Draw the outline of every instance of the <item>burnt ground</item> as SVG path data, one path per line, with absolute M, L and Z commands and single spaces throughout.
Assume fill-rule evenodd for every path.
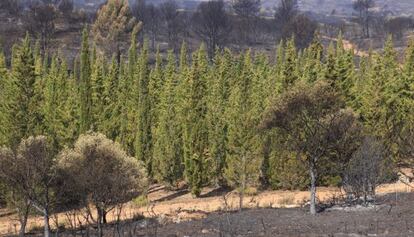
M 374 208 L 363 208 L 351 211 L 337 210 L 326 210 L 320 213 L 316 216 L 311 216 L 305 208 L 289 209 L 263 209 L 247 210 L 240 213 L 234 213 L 230 214 L 220 213 L 210 215 L 206 219 L 177 224 L 170 224 L 162 227 L 159 231 L 158 236 L 226 236 L 278 236 L 283 237 L 346 236 L 414 236 L 414 194 L 403 194 L 398 197 L 398 201 L 396 204 L 394 195 L 385 196 L 379 200 L 380 205 Z
M 350 209 L 336 206 L 332 208 L 327 208 L 316 216 L 311 216 L 306 208 L 251 209 L 240 212 L 217 212 L 209 215 L 203 219 L 177 223 L 170 223 L 165 219 L 160 218 L 151 220 L 144 220 L 124 222 L 117 225 L 113 224 L 105 228 L 105 236 L 122 237 L 142 236 L 165 237 L 241 237 L 249 236 L 254 237 L 258 236 L 287 237 L 357 237 L 361 236 L 402 237 L 414 236 L 414 193 L 399 194 L 397 200 L 395 194 L 391 194 L 378 198 L 376 206 L 367 207 L 350 207 Z M 93 236 L 94 228 L 88 228 L 87 230 L 77 231 L 64 231 L 58 236 Z

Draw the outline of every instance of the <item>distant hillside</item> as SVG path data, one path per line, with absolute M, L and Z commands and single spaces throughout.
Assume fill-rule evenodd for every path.
M 353 0 L 298 0 L 300 9 L 303 11 L 311 12 L 319 14 L 329 14 L 334 13 L 339 15 L 350 16 L 354 13 L 352 6 Z M 391 15 L 412 15 L 414 11 L 414 0 L 376 0 L 376 6 L 375 11 L 384 12 Z M 85 6 L 89 8 L 97 8 L 107 0 L 74 0 L 77 7 Z M 195 9 L 200 2 L 209 0 L 175 0 L 180 7 L 188 9 Z M 278 4 L 280 0 L 262 0 L 262 7 L 267 10 L 271 10 Z M 167 0 L 147 0 L 147 3 L 151 3 L 157 5 Z M 136 0 L 129 0 L 131 4 Z M 232 0 L 225 0 L 226 2 L 230 2 Z

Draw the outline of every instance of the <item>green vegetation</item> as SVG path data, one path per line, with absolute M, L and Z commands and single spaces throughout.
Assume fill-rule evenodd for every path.
M 116 199 L 100 193 L 102 188 L 94 180 L 88 180 L 90 172 L 98 172 L 93 176 L 103 182 L 108 174 L 133 191 L 144 189 L 145 172 L 151 181 L 174 186 L 185 180 L 194 196 L 199 197 L 204 186 L 211 185 L 230 186 L 240 191 L 241 208 L 244 192 L 261 186 L 282 189 L 304 189 L 310 186 L 312 191 L 312 213 L 316 213 L 316 185 L 347 185 L 348 175 L 357 172 L 358 157 L 372 156 L 363 151 L 373 146 L 360 144 L 368 137 L 384 147 L 384 151 L 375 154 L 375 176 L 389 175 L 389 170 L 397 164 L 408 163 L 411 153 L 414 100 L 412 93 L 414 42 L 407 48 L 405 60 L 401 68 L 397 61 L 390 37 L 383 53 L 373 53 L 357 62 L 352 51 L 346 50 L 342 44 L 341 37 L 325 51 L 317 37 L 307 49 L 297 50 L 293 39 L 279 44 L 274 62 L 265 55 L 248 52 L 236 55 L 229 50 L 217 50 L 211 61 L 203 45 L 190 58 L 184 44 L 178 58 L 171 50 L 164 62 L 160 53 L 150 55 L 146 41 L 141 47 L 137 47 L 135 30 L 132 36 L 128 57 L 108 57 L 90 48 L 87 31 L 85 27 L 79 60 L 75 60 L 73 72 L 69 70 L 64 58 L 59 55 L 42 56 L 32 44 L 29 37 L 14 47 L 10 67 L 6 66 L 4 57 L 0 54 L 0 125 L 0 143 L 12 150 L 5 148 L 0 157 L 6 161 L 20 155 L 13 154 L 22 139 L 43 134 L 48 141 L 48 156 L 67 176 L 63 186 L 91 196 L 72 196 L 61 190 L 50 197 L 42 210 L 48 216 L 48 209 L 64 203 L 66 198 L 78 200 L 77 205 L 85 205 L 88 199 L 100 212 L 99 224 L 104 223 L 105 211 L 118 203 L 134 199 L 139 192 L 130 193 L 122 186 L 113 187 L 111 182 L 106 183 L 108 189 L 125 194 Z M 0 164 L 1 178 L 7 180 L 7 163 Z M 22 192 L 15 201 L 31 197 Z M 93 169 L 95 163 L 102 165 L 98 171 Z M 147 170 L 142 171 L 141 161 Z

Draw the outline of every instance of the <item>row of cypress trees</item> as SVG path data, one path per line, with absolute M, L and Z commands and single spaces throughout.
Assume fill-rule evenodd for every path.
M 301 50 L 295 48 L 294 39 L 279 43 L 276 53 L 270 57 L 263 53 L 244 52 L 236 55 L 227 49 L 216 52 L 215 57 L 210 60 L 203 45 L 190 56 L 184 43 L 178 58 L 171 50 L 164 58 L 158 51 L 152 58 L 146 41 L 138 50 L 135 33 L 133 33 L 127 57 L 104 58 L 89 41 L 88 31 L 84 29 L 80 54 L 75 61 L 73 69 L 69 69 L 62 55 L 42 56 L 38 46 L 32 47 L 29 36 L 13 47 L 11 66 L 7 67 L 4 55 L 0 54 L 0 144 L 15 147 L 21 138 L 41 134 L 47 135 L 53 143 L 56 153 L 66 146 L 70 146 L 79 135 L 90 130 L 104 133 L 110 138 L 119 142 L 127 152 L 145 163 L 149 175 L 153 180 L 174 186 L 184 179 L 195 196 L 200 196 L 203 185 L 214 184 L 246 188 L 246 185 L 269 184 L 276 188 L 302 188 L 307 186 L 308 182 L 302 166 L 292 155 L 273 148 L 275 132 L 260 132 L 257 128 L 275 96 L 289 89 L 296 82 L 301 80 L 312 83 L 318 80 L 324 80 L 331 84 L 344 98 L 348 106 L 358 113 L 367 133 L 384 138 L 396 157 L 404 158 L 406 150 L 402 137 L 412 131 L 414 63 L 414 43 L 410 43 L 406 50 L 404 63 L 400 65 L 390 37 L 382 53 L 372 52 L 366 57 L 356 58 L 352 51 L 344 48 L 341 35 L 325 49 L 317 37 L 308 48 Z

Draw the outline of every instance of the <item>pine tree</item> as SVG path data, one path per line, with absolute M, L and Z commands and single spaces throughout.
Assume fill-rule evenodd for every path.
M 150 114 L 151 112 L 151 99 L 149 91 L 149 77 L 148 50 L 148 42 L 146 39 L 140 55 L 139 62 L 139 71 L 138 78 L 139 76 L 138 105 L 137 103 L 138 109 L 137 120 L 138 124 L 135 148 L 137 158 L 146 164 L 147 170 L 150 177 L 153 175 L 152 170 L 152 136 L 151 131 L 152 123 Z
M 89 41 L 88 39 L 89 35 L 87 29 L 85 28 L 82 35 L 82 41 L 80 63 L 80 72 L 79 85 L 80 107 L 80 133 L 84 133 L 90 129 L 91 129 L 93 116 L 92 113 L 92 96 L 91 73 L 90 57 L 89 48 Z

